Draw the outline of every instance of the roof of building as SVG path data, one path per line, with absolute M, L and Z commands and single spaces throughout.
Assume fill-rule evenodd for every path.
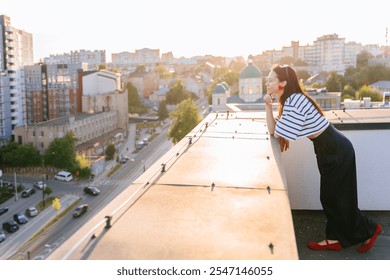
M 52 254 L 50 259 L 124 259 L 163 260 L 195 259 L 199 260 L 214 259 L 226 260 L 231 259 L 265 259 L 269 260 L 298 258 L 291 213 L 285 181 L 281 173 L 274 171 L 282 169 L 278 142 L 270 137 L 265 129 L 265 112 L 246 112 L 230 114 L 209 114 L 205 120 L 132 183 L 117 197 Z M 108 231 L 104 229 L 106 215 L 112 216 L 112 225 Z M 96 237 L 92 243 L 90 237 L 94 233 Z
M 355 246 L 338 252 L 309 250 L 306 245 L 307 241 L 319 241 L 323 239 L 325 220 L 323 211 L 307 211 L 286 209 L 288 202 L 278 143 L 272 138 L 268 139 L 265 123 L 265 112 L 253 111 L 211 114 L 197 127 L 137 179 L 123 192 L 50 255 L 50 259 L 127 259 L 152 259 L 156 260 L 169 259 L 277 259 L 296 259 L 295 243 L 301 260 L 370 260 L 389 259 L 388 237 L 389 225 L 389 211 L 369 212 L 367 215 L 383 225 L 383 230 L 372 250 L 364 254 L 358 253 Z M 352 124 L 390 124 L 390 109 L 367 110 L 334 110 L 325 112 L 327 118 L 335 125 Z M 112 227 L 105 229 L 104 217 L 111 214 L 112 218 Z M 294 232 L 291 232 L 290 217 L 292 216 Z M 165 163 L 163 171 L 160 163 Z M 90 238 L 93 233 L 94 239 Z
M 375 87 L 390 88 L 390 81 L 377 81 L 377 82 L 370 84 L 370 86 Z
M 240 72 L 239 78 L 242 79 L 259 78 L 263 77 L 261 72 L 260 69 L 251 62 Z
M 213 92 L 213 94 L 226 94 L 227 89 L 226 88 L 225 86 L 220 83 L 218 83 L 214 89 Z

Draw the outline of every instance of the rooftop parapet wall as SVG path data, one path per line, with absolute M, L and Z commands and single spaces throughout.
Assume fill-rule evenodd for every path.
M 278 143 L 268 136 L 264 113 L 244 112 L 246 113 L 211 114 L 190 133 L 144 173 L 52 255 L 51 259 L 155 259 L 192 259 L 196 260 L 219 259 L 297 259 L 298 256 L 290 207 Z M 112 227 L 107 230 L 101 221 L 112 212 Z M 89 240 L 92 231 L 99 234 L 95 238 L 100 241 L 96 244 Z

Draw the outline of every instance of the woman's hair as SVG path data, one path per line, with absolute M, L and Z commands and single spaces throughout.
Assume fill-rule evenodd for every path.
M 279 109 L 279 116 L 282 113 L 284 104 L 288 97 L 295 93 L 302 94 L 313 104 L 320 114 L 324 115 L 321 108 L 303 89 L 296 73 L 294 69 L 287 65 L 274 65 L 271 70 L 271 71 L 275 72 L 280 82 L 287 81 L 285 88 L 284 86 L 284 91 L 280 98 L 279 103 L 280 104 Z

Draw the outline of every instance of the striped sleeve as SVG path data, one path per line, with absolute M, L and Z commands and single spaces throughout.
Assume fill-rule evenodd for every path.
M 302 94 L 292 94 L 286 101 L 284 105 L 282 114 L 279 120 L 276 124 L 275 131 L 276 134 L 288 140 L 295 141 L 297 138 L 309 136 L 325 129 L 329 124 L 326 118 L 324 118 L 321 114 L 310 101 L 307 97 Z

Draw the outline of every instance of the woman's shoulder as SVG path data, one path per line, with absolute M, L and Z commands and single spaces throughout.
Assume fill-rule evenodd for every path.
M 305 95 L 300 93 L 293 93 L 286 99 L 286 103 L 289 105 L 295 105 L 298 101 L 299 103 L 305 101 L 305 99 L 307 99 Z

